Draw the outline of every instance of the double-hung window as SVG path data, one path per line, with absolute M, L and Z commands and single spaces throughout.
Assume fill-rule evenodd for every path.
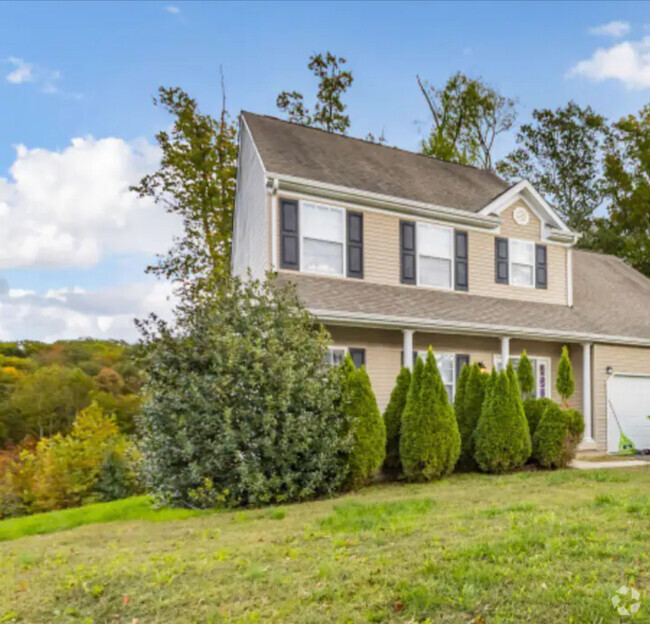
M 301 253 L 302 257 L 300 265 L 304 271 L 323 274 L 336 275 L 345 275 L 345 211 L 340 208 L 307 202 L 301 202 Z
M 509 246 L 510 268 L 510 284 L 520 286 L 535 287 L 535 242 L 515 239 L 509 239 Z
M 545 357 L 529 357 L 533 370 L 534 384 L 533 393 L 536 398 L 549 398 L 550 390 L 549 381 L 550 383 L 550 359 Z M 494 359 L 496 368 L 500 371 L 502 368 L 502 359 L 500 355 L 496 355 Z M 515 370 L 517 370 L 521 358 L 514 356 L 510 358 Z
M 417 225 L 417 251 L 418 257 L 417 268 L 419 284 L 438 288 L 451 289 L 453 285 L 453 229 L 420 222 Z

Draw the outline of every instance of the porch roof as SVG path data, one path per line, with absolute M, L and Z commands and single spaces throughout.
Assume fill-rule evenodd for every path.
M 355 325 L 390 326 L 419 329 L 502 335 L 523 335 L 539 338 L 631 344 L 650 346 L 650 280 L 613 256 L 575 250 L 573 254 L 574 278 L 574 307 L 432 290 L 398 285 L 392 286 L 353 280 L 298 274 L 280 273 L 279 282 L 293 281 L 296 285 L 300 300 L 312 313 L 325 322 Z

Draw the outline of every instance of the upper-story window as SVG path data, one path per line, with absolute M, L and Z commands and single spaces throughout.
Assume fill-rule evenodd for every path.
M 418 284 L 447 289 L 452 289 L 453 279 L 453 229 L 424 223 L 417 222 Z
M 304 271 L 332 275 L 344 275 L 345 269 L 345 211 L 340 208 L 306 202 L 301 202 L 301 252 L 302 256 L 301 265 Z
M 516 239 L 509 239 L 510 272 L 512 285 L 534 287 L 535 285 L 535 242 Z

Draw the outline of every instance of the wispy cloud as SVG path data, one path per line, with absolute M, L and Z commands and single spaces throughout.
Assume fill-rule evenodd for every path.
M 7 59 L 8 63 L 14 68 L 6 75 L 6 79 L 9 83 L 16 84 L 21 84 L 26 82 L 30 82 L 34 80 L 34 69 L 33 64 L 27 62 L 21 58 L 11 56 Z
M 171 14 L 180 14 L 181 11 L 180 8 L 176 6 L 170 5 L 165 8 L 166 11 Z
M 590 34 L 600 36 L 607 36 L 617 38 L 627 35 L 630 31 L 630 25 L 628 22 L 620 21 L 614 21 L 601 25 L 588 29 Z
M 645 36 L 639 41 L 623 41 L 608 48 L 598 48 L 590 58 L 579 62 L 570 69 L 567 75 L 571 77 L 580 76 L 595 82 L 601 82 L 607 80 L 616 80 L 622 83 L 627 89 L 638 90 L 650 88 L 650 36 Z

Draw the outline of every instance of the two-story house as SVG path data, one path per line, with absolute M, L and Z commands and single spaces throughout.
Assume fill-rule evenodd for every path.
M 329 357 L 337 363 L 348 351 L 357 365 L 366 365 L 380 406 L 385 407 L 402 363 L 408 366 L 431 345 L 451 399 L 458 373 L 464 362 L 480 362 L 488 371 L 527 351 L 534 366 L 536 396 L 558 399 L 554 383 L 562 345 L 569 346 L 577 387 L 570 404 L 585 414 L 585 449 L 617 450 L 620 426 L 640 449 L 650 445 L 650 281 L 615 257 L 573 249 L 578 238 L 527 180 L 511 186 L 490 172 L 254 114 L 242 112 L 232 265 L 235 274 L 261 276 L 270 269 L 296 284 L 302 304 L 328 328 L 334 340 Z

